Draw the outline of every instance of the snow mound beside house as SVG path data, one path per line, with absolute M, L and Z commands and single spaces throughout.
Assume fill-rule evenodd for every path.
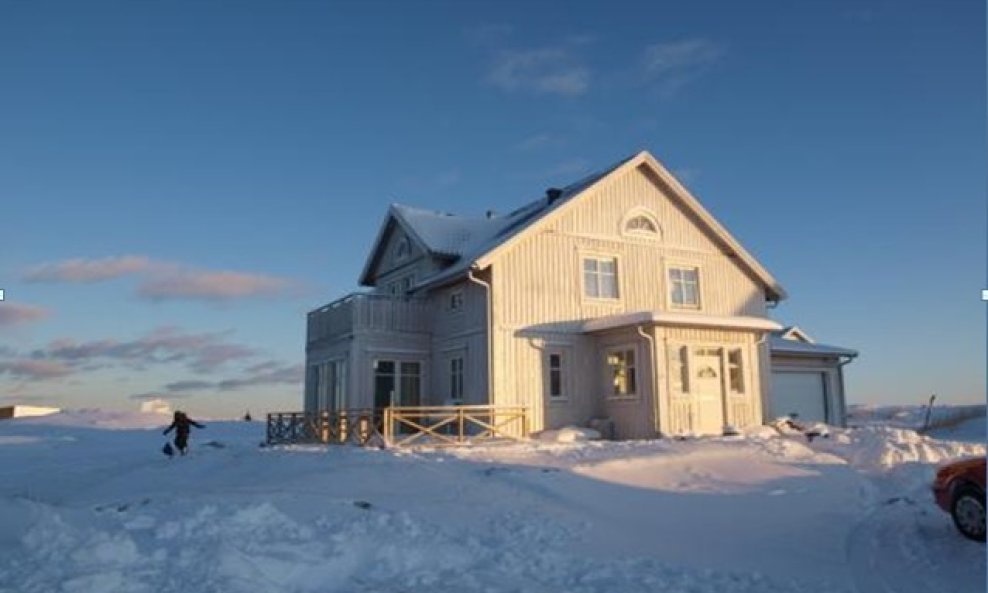
M 538 433 L 536 437 L 539 441 L 553 443 L 569 443 L 601 440 L 601 434 L 596 430 L 588 428 L 572 426 L 568 426 L 557 430 L 544 430 Z

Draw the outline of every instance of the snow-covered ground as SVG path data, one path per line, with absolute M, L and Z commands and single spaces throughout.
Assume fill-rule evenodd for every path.
M 735 437 L 673 441 L 533 443 L 451 449 L 396 451 L 342 447 L 261 447 L 263 423 L 211 423 L 193 434 L 190 457 L 169 459 L 160 454 L 167 418 L 151 415 L 114 415 L 93 411 L 0 422 L 0 592 L 272 592 L 321 591 L 772 592 L 839 591 L 960 593 L 985 590 L 985 546 L 962 539 L 931 500 L 927 486 L 939 461 L 985 453 L 984 417 L 928 436 L 878 422 L 812 441 L 763 428 Z

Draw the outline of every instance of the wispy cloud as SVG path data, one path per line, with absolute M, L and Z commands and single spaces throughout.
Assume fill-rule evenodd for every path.
M 22 358 L 9 361 L 0 361 L 0 375 L 6 374 L 16 379 L 35 380 L 45 380 L 63 377 L 72 373 L 72 368 L 63 362 L 50 360 L 39 360 L 31 358 Z
M 50 313 L 47 309 L 36 306 L 4 301 L 0 303 L 0 326 L 8 326 L 39 321 L 48 317 Z
M 289 286 L 289 282 L 276 277 L 227 271 L 193 271 L 189 270 L 160 275 L 142 282 L 138 289 L 139 296 L 154 301 L 175 300 L 179 299 L 192 300 L 223 301 L 260 296 L 272 296 L 284 292 Z
M 492 66 L 486 78 L 488 84 L 505 91 L 525 91 L 537 94 L 552 94 L 566 96 L 575 96 L 583 94 L 590 88 L 590 70 L 578 63 L 571 51 L 562 47 L 546 47 L 537 49 L 521 50 L 502 50 L 497 53 Z
M 657 43 L 646 47 L 643 53 L 641 64 L 645 81 L 656 88 L 661 95 L 670 96 L 676 93 L 703 73 L 724 55 L 724 47 L 702 37 L 680 41 Z
M 304 365 L 300 364 L 286 365 L 245 377 L 236 379 L 230 379 L 219 382 L 217 386 L 220 390 L 234 390 L 251 386 L 283 384 L 300 384 L 304 376 Z
M 214 383 L 206 381 L 192 380 L 185 380 L 167 384 L 164 389 L 170 393 L 192 391 L 197 391 L 207 389 L 211 389 L 214 387 Z
M 28 270 L 23 277 L 26 282 L 49 282 L 86 283 L 99 282 L 148 271 L 155 265 L 147 256 L 125 256 L 96 259 L 72 259 L 38 265 Z
M 188 333 L 173 327 L 161 327 L 133 340 L 122 341 L 106 339 L 80 342 L 70 339 L 55 340 L 43 348 L 30 352 L 30 359 L 42 361 L 52 361 L 64 364 L 70 370 L 94 370 L 105 367 L 122 364 L 128 368 L 140 370 L 152 365 L 173 363 L 185 365 L 189 370 L 199 373 L 212 372 L 231 362 L 247 360 L 257 355 L 256 351 L 246 346 L 226 341 L 224 333 Z
M 170 394 L 213 389 L 223 391 L 234 391 L 247 387 L 283 384 L 300 384 L 304 376 L 304 364 L 285 364 L 274 361 L 267 361 L 247 368 L 247 374 L 240 377 L 213 382 L 196 380 L 186 380 L 165 384 L 165 390 Z
M 156 260 L 143 256 L 128 255 L 98 259 L 74 259 L 42 264 L 26 271 L 23 277 L 25 281 L 39 283 L 94 283 L 129 276 L 141 276 L 137 291 L 140 297 L 154 301 L 177 300 L 226 301 L 261 296 L 274 296 L 286 293 L 294 284 L 283 278 L 266 275 L 224 270 L 206 270 L 171 262 Z
M 571 177 L 589 172 L 590 163 L 587 159 L 579 158 L 575 158 L 563 161 L 543 171 L 539 175 L 540 178 L 552 178 Z M 568 182 L 574 179 L 567 179 Z
M 531 151 L 543 149 L 559 145 L 563 143 L 562 139 L 552 134 L 546 133 L 538 133 L 527 137 L 517 143 L 514 148 L 523 151 Z

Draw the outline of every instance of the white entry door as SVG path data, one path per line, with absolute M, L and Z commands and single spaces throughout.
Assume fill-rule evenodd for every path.
M 797 420 L 805 422 L 826 422 L 826 393 L 823 372 L 789 372 L 773 371 L 772 377 L 771 412 L 772 419 L 796 415 Z
M 691 411 L 692 429 L 695 434 L 718 435 L 723 434 L 724 422 L 723 413 L 724 387 L 721 348 L 694 348 L 692 359 Z

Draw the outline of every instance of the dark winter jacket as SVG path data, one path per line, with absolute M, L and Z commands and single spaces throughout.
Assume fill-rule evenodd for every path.
M 192 420 L 182 413 L 176 413 L 173 422 L 168 428 L 164 430 L 163 434 L 168 434 L 173 429 L 175 429 L 177 436 L 182 437 L 189 436 L 191 426 L 194 426 L 198 428 L 204 428 L 203 425 Z

